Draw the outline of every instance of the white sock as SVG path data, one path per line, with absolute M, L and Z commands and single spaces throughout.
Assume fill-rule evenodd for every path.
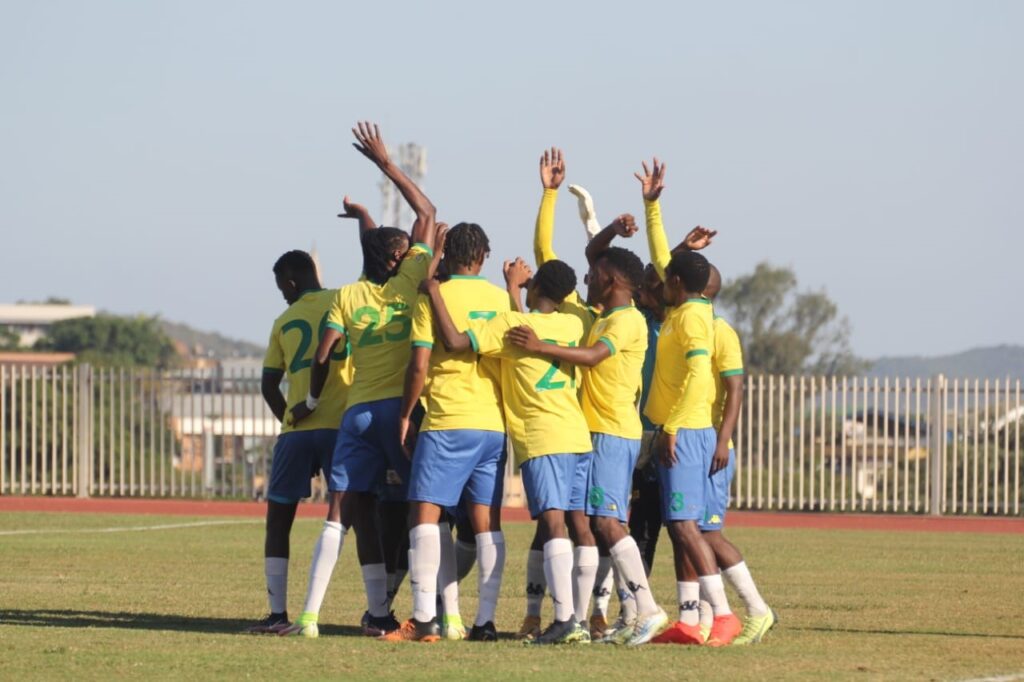
M 612 571 L 612 560 L 610 556 L 600 556 L 597 571 L 595 578 L 595 586 L 593 591 L 594 603 L 593 611 L 594 615 L 599 615 L 603 617 L 607 620 L 608 614 L 608 608 L 612 591 L 614 587 L 614 577 Z
M 309 582 L 303 613 L 318 614 L 322 604 L 332 573 L 341 551 L 345 534 L 341 524 L 327 521 L 314 548 L 309 575 Z
M 716 573 L 712 575 L 699 577 L 700 593 L 704 594 L 706 599 L 711 605 L 715 617 L 732 614 L 731 610 L 729 606 L 723 583 L 722 576 Z
M 437 588 L 442 597 L 444 613 L 445 617 L 456 616 L 460 614 L 458 601 L 459 595 L 454 544 L 449 524 L 442 523 L 438 525 L 439 531 L 440 565 L 438 575 L 438 583 Z
M 458 580 L 461 582 L 470 572 L 477 558 L 477 547 L 472 543 L 457 540 L 455 544 L 456 563 Z
M 573 583 L 574 609 L 577 621 L 582 623 L 586 621 L 591 597 L 593 592 L 600 557 L 597 546 L 577 546 L 574 550 L 574 563 L 572 575 Z
M 386 617 L 389 612 L 387 596 L 387 575 L 384 563 L 362 565 L 361 569 L 367 600 L 367 608 L 372 617 Z
M 543 550 L 535 550 L 531 549 L 528 554 L 527 567 L 527 579 L 526 586 L 527 604 L 526 615 L 540 617 L 547 580 L 545 572 L 545 555 Z
M 417 621 L 426 622 L 433 620 L 436 616 L 437 585 L 441 561 L 441 542 L 439 526 L 435 524 L 421 524 L 414 527 L 409 531 L 410 541 L 410 583 L 413 599 L 413 616 Z
M 397 569 L 393 572 L 387 574 L 387 592 L 388 608 L 391 608 L 403 581 L 407 574 L 407 570 L 403 569 Z
M 701 586 L 700 582 L 680 582 L 677 582 L 677 592 L 679 608 L 679 620 L 686 625 L 699 625 L 699 603 Z
M 636 619 L 638 611 L 637 603 L 635 594 L 630 590 L 629 585 L 623 573 L 616 566 L 613 570 L 613 576 L 615 580 L 617 594 L 620 602 L 620 617 L 625 623 L 629 623 Z
M 555 620 L 560 621 L 566 621 L 574 617 L 573 586 L 573 548 L 570 540 L 563 538 L 555 538 L 545 543 L 543 548 L 544 564 L 544 571 L 548 587 L 554 604 Z
M 502 531 L 477 534 L 475 547 L 477 552 L 479 605 L 475 624 L 481 626 L 489 622 L 494 622 L 497 603 L 499 596 L 506 556 L 506 547 Z
M 630 536 L 626 536 L 614 545 L 610 550 L 611 558 L 615 565 L 616 572 L 622 576 L 622 583 L 631 596 L 637 615 L 646 616 L 659 612 L 660 608 L 654 600 L 648 582 L 642 557 L 634 538 Z
M 734 588 L 745 605 L 748 615 L 753 616 L 763 616 L 768 613 L 769 608 L 762 598 L 753 580 L 745 561 L 742 561 L 735 565 L 722 571 L 722 575 Z
M 710 629 L 713 625 L 714 614 L 710 603 L 702 596 L 698 605 L 699 623 L 702 629 L 706 628 Z
M 289 559 L 285 557 L 265 557 L 265 573 L 270 612 L 275 614 L 285 612 L 287 608 L 287 584 Z

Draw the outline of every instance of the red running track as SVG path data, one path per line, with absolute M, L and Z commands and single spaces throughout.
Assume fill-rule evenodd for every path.
M 730 511 L 728 517 L 729 525 L 734 527 L 797 528 L 836 530 L 870 530 L 893 531 L 995 533 L 1024 534 L 1024 518 L 964 517 L 940 517 L 893 514 L 844 514 L 809 512 L 766 512 Z M 253 501 L 214 501 L 167 499 L 98 498 L 83 499 L 60 497 L 0 496 L 0 511 L 175 515 L 198 516 L 236 516 L 263 517 L 266 505 Z M 326 504 L 310 503 L 299 505 L 299 517 L 322 518 L 326 512 Z M 527 510 L 522 508 L 504 508 L 503 519 L 509 521 L 529 521 Z

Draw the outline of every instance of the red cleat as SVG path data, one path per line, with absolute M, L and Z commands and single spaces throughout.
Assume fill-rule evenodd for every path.
M 687 625 L 678 620 L 667 629 L 659 635 L 651 640 L 652 643 L 663 644 L 700 645 L 704 642 L 699 625 Z
M 710 634 L 706 643 L 707 646 L 717 647 L 729 645 L 739 634 L 742 630 L 742 623 L 738 617 L 733 614 L 715 617 Z

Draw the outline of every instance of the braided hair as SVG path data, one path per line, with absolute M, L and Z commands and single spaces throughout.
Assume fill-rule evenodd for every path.
M 408 249 L 409 243 L 409 235 L 400 229 L 391 227 L 381 227 L 363 232 L 360 239 L 363 256 L 363 271 L 366 279 L 376 284 L 383 284 L 397 272 L 398 265 L 391 263 L 395 251 L 404 251 Z
M 449 267 L 470 267 L 479 263 L 490 253 L 489 239 L 483 229 L 476 223 L 461 222 L 450 229 L 445 241 L 444 254 L 445 258 L 449 263 Z

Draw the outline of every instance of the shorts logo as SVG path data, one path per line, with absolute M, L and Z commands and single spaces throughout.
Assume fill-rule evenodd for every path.
M 682 511 L 685 505 L 683 492 L 672 492 L 670 500 L 670 507 L 671 511 L 676 512 Z
M 707 523 L 712 524 L 720 524 L 722 521 L 720 515 L 714 514 L 709 516 L 706 520 Z
M 395 485 L 402 485 L 403 482 L 397 471 L 393 469 L 387 469 L 385 476 L 385 484 L 394 486 Z
M 589 494 L 589 504 L 593 507 L 600 507 L 604 504 L 605 494 L 604 489 L 598 486 L 590 487 Z

